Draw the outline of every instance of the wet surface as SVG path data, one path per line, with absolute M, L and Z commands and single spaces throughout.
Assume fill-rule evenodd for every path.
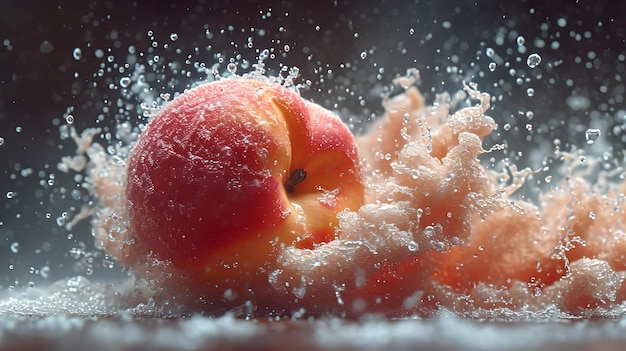
M 91 318 L 63 316 L 5 318 L 0 325 L 0 338 L 4 350 L 46 349 L 51 350 L 86 349 L 97 351 L 102 350 L 291 350 L 299 349 L 316 350 L 531 350 L 621 350 L 626 340 L 623 323 L 615 321 L 549 321 L 503 322 L 464 320 L 447 315 L 430 320 L 369 321 L 363 322 L 335 319 L 321 319 L 313 321 L 292 321 L 242 320 L 231 317 L 214 318 L 195 316 L 183 319 L 159 319 L 134 317 L 130 316 Z

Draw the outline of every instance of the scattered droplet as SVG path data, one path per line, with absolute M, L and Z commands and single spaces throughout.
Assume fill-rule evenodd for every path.
M 234 63 L 232 62 L 227 65 L 227 69 L 230 73 L 235 74 L 237 70 L 237 65 Z
M 587 129 L 585 133 L 585 137 L 587 142 L 587 144 L 592 144 L 599 138 L 601 134 L 601 130 L 599 129 L 589 128 L 591 129 Z
M 82 57 L 82 50 L 79 48 L 75 48 L 73 51 L 72 55 L 75 60 L 79 61 Z
M 527 61 L 526 61 L 528 66 L 533 69 L 537 67 L 541 62 L 541 60 L 542 60 L 540 55 L 536 53 L 535 53 L 528 55 Z
M 127 88 L 131 83 L 131 79 L 128 77 L 124 77 L 120 79 L 120 86 L 124 88 Z
M 490 62 L 488 66 L 489 70 L 492 72 L 494 72 L 497 66 L 498 65 L 494 62 Z
M 67 115 L 65 119 L 67 124 L 73 124 L 74 122 L 74 116 L 70 114 L 71 115 Z
M 19 251 L 19 244 L 18 242 L 14 242 L 10 245 L 10 249 L 12 253 L 18 253 Z
M 431 238 L 435 234 L 435 230 L 434 227 L 430 226 L 426 226 L 424 229 L 424 234 L 427 238 Z
M 525 38 L 522 36 L 518 36 L 516 40 L 518 46 L 523 46 L 525 43 Z
M 367 53 L 366 51 L 362 51 L 360 55 L 361 59 L 365 59 L 367 57 Z
M 535 96 L 534 95 L 535 92 L 533 88 L 528 88 L 526 92 L 529 97 Z
M 43 266 L 40 270 L 40 274 L 44 279 L 48 278 L 50 271 L 50 267 L 48 266 Z
M 495 56 L 495 50 L 492 48 L 487 48 L 486 51 L 486 56 L 491 58 Z
M 8 191 L 6 194 L 6 198 L 9 199 L 11 199 L 15 197 L 15 193 L 12 191 Z
M 47 54 L 52 52 L 54 50 L 54 46 L 53 45 L 50 41 L 46 40 L 44 40 L 40 46 L 40 51 Z
M 170 36 L 170 40 L 175 41 L 178 39 L 178 34 L 176 33 L 171 33 Z
M 4 145 L 5 140 L 4 139 L 3 137 L 0 137 L 0 146 Z

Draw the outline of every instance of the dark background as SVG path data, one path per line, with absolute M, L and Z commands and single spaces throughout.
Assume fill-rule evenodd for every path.
M 0 3 L 0 135 L 5 141 L 0 147 L 0 288 L 23 286 L 76 273 L 101 277 L 119 274 L 119 270 L 106 268 L 107 257 L 93 252 L 90 226 L 86 221 L 68 231 L 56 222 L 66 212 L 71 217 L 89 198 L 76 173 L 64 174 L 55 168 L 61 156 L 74 154 L 74 143 L 58 136 L 70 106 L 77 130 L 98 125 L 109 133 L 119 120 L 137 120 L 138 110 L 121 111 L 115 104 L 120 100 L 119 79 L 132 71 L 132 63 L 122 74 L 118 71 L 127 61 L 129 45 L 146 55 L 136 60 L 144 63 L 150 55 L 159 55 L 162 63 L 177 63 L 192 73 L 188 77 L 167 67 L 146 75 L 154 94 L 179 92 L 198 79 L 207 77 L 193 69 L 193 62 L 203 61 L 209 66 L 218 61 L 217 53 L 228 59 L 237 55 L 254 62 L 256 49 L 275 48 L 277 57 L 266 64 L 275 72 L 280 62 L 300 68 L 301 81 L 311 80 L 313 87 L 302 95 L 340 113 L 357 133 L 366 122 L 382 112 L 380 94 L 391 90 L 391 80 L 413 66 L 421 70 L 422 81 L 418 84 L 431 103 L 437 93 L 458 91 L 462 79 L 472 80 L 495 98 L 491 114 L 501 126 L 510 124 L 486 141 L 486 148 L 497 142 L 507 143 L 510 149 L 493 155 L 538 168 L 546 152 L 533 154 L 532 149 L 552 150 L 555 138 L 561 140 L 561 148 L 590 148 L 590 153 L 608 152 L 610 160 L 621 161 L 626 110 L 623 85 L 625 45 L 624 2 L 592 1 L 455 1 L 271 1 L 267 2 L 233 1 L 170 2 L 166 1 L 9 1 Z M 593 148 L 585 143 L 584 132 L 589 126 L 603 129 L 602 137 Z M 570 95 L 585 96 L 590 103 L 584 108 L 573 108 L 566 100 Z M 532 52 L 540 53 L 543 62 L 533 70 L 526 65 L 526 57 Z M 525 36 L 527 52 L 517 52 L 516 36 Z M 502 61 L 487 57 L 486 48 L 493 48 Z M 491 61 L 499 61 L 494 72 L 487 69 Z M 245 48 L 248 38 L 253 37 L 254 49 Z M 83 53 L 78 59 L 72 56 L 76 47 Z M 530 86 L 536 91 L 531 98 L 526 93 Z M 176 33 L 179 39 L 171 40 L 170 33 Z M 70 195 L 75 188 L 79 195 Z

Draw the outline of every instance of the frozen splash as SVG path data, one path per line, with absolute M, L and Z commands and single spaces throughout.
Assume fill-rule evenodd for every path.
M 501 170 L 484 168 L 478 160 L 479 156 L 503 148 L 499 144 L 486 151 L 481 146 L 482 140 L 496 128 L 494 121 L 483 114 L 488 110 L 490 96 L 466 85 L 464 91 L 478 104 L 450 112 L 455 104 L 446 95 L 433 106 L 426 106 L 419 92 L 412 88 L 386 103 L 386 116 L 360 139 L 361 151 L 369 169 L 368 183 L 370 187 L 369 202 L 356 213 L 346 212 L 341 215 L 340 240 L 308 252 L 290 249 L 283 254 L 284 267 L 281 272 L 285 286 L 297 276 L 310 283 L 307 288 L 318 299 L 326 294 L 315 289 L 315 281 L 342 281 L 342 298 L 336 302 L 347 307 L 347 313 L 376 312 L 386 315 L 424 315 L 443 308 L 465 315 L 479 317 L 506 310 L 540 314 L 550 310 L 569 315 L 613 316 L 623 310 L 624 294 L 623 224 L 626 220 L 623 208 L 625 182 L 610 182 L 602 175 L 594 179 L 595 187 L 586 176 L 597 173 L 595 162 L 578 169 L 579 157 L 559 150 L 555 156 L 564 162 L 558 173 L 563 179 L 534 202 L 519 197 L 516 193 L 535 170 L 518 168 L 503 160 Z M 606 173 L 620 174 L 623 180 L 623 170 L 619 167 Z
M 180 289 L 177 271 L 168 263 L 147 256 L 144 266 L 135 267 L 139 280 L 114 296 L 115 303 L 127 306 L 139 305 L 158 315 L 176 315 L 199 309 L 211 313 L 221 313 L 220 303 L 242 315 L 286 314 L 300 317 L 330 313 L 345 316 L 359 316 L 374 313 L 391 317 L 432 315 L 443 309 L 465 316 L 511 318 L 621 315 L 625 297 L 622 287 L 626 273 L 621 252 L 624 183 L 610 181 L 606 176 L 594 177 L 595 187 L 588 178 L 596 164 L 592 161 L 580 168 L 580 154 L 558 151 L 555 155 L 563 164 L 553 177 L 562 179 L 536 201 L 521 199 L 516 193 L 536 170 L 521 169 L 505 159 L 486 168 L 479 159 L 506 147 L 498 144 L 483 150 L 484 138 L 498 128 L 495 121 L 484 114 L 489 110 L 491 97 L 470 83 L 453 96 L 443 94 L 430 106 L 414 86 L 419 78 L 418 70 L 409 70 L 406 76 L 394 80 L 405 91 L 384 102 L 385 116 L 376 121 L 358 140 L 366 174 L 368 189 L 366 204 L 356 212 L 343 211 L 340 215 L 339 239 L 311 250 L 288 247 L 277 257 L 277 268 L 267 275 L 274 292 L 255 292 L 251 298 L 234 308 L 232 302 L 242 297 L 228 288 L 217 300 L 202 287 Z M 131 130 L 126 122 L 118 126 L 119 143 L 115 153 L 106 153 L 100 144 L 90 142 L 97 130 L 87 129 L 81 137 L 71 133 L 78 146 L 77 155 L 64 160 L 60 167 L 74 168 L 87 164 L 89 188 L 100 202 L 93 211 L 96 245 L 114 256 L 127 255 L 133 244 L 128 226 L 124 194 L 126 158 L 142 126 Z M 255 70 L 244 78 L 264 79 L 262 54 Z M 293 76 L 280 77 L 271 80 L 293 88 Z M 148 118 L 158 112 L 159 104 L 151 104 Z M 614 176 L 622 172 L 619 167 L 608 172 Z

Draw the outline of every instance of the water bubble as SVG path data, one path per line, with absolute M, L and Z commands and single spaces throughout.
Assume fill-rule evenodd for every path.
M 529 97 L 535 96 L 534 95 L 535 92 L 533 88 L 528 88 L 526 92 Z
M 288 45 L 284 45 L 284 48 L 283 48 L 285 52 L 289 52 L 290 50 L 290 46 Z
M 227 65 L 227 69 L 230 73 L 235 74 L 237 70 L 237 66 L 236 64 L 231 62 Z
M 11 191 L 8 191 L 6 194 L 6 198 L 9 199 L 11 199 L 15 197 L 16 196 L 15 192 Z
M 494 62 L 490 62 L 488 66 L 489 70 L 492 72 L 494 72 L 497 66 L 498 65 Z
M 53 45 L 50 41 L 46 40 L 44 40 L 40 46 L 40 51 L 47 54 L 52 52 L 54 50 L 54 46 Z
M 67 115 L 65 119 L 67 124 L 73 124 L 74 122 L 74 116 L 70 114 L 71 115 Z
M 50 271 L 50 267 L 48 266 L 43 266 L 40 270 L 40 274 L 44 279 L 48 278 Z
M 80 48 L 75 48 L 73 51 L 72 55 L 75 60 L 79 61 L 82 57 L 82 52 Z
M 495 56 L 495 50 L 492 48 L 487 48 L 486 51 L 486 56 L 491 58 Z
M 170 40 L 175 41 L 178 39 L 178 34 L 176 33 L 171 33 L 170 36 Z
M 529 67 L 533 69 L 537 67 L 541 62 L 541 60 L 542 60 L 540 55 L 536 53 L 534 53 L 529 55 L 526 62 Z
M 590 128 L 586 130 L 585 135 L 586 140 L 587 144 L 592 144 L 599 138 L 601 134 L 601 130 L 599 129 Z
M 263 49 L 265 50 L 262 50 L 259 56 L 259 60 L 263 61 L 269 57 L 269 50 L 267 49 Z
M 14 242 L 10 245 L 10 249 L 12 253 L 18 253 L 19 251 L 19 244 L 18 242 Z
M 121 87 L 126 88 L 131 85 L 131 79 L 128 77 L 124 77 L 120 79 L 120 83 Z
M 5 140 L 4 139 L 3 137 L 0 137 L 0 146 L 4 145 Z
M 523 46 L 525 43 L 525 38 L 521 35 L 517 37 L 516 41 L 518 46 Z
M 413 252 L 417 251 L 419 247 L 417 243 L 413 241 L 412 241 L 408 243 L 408 249 Z
M 424 232 L 423 232 L 426 237 L 430 238 L 435 235 L 435 230 L 433 226 L 427 226 L 424 228 Z
M 365 59 L 367 57 L 367 53 L 366 51 L 362 51 L 360 55 L 361 59 Z

